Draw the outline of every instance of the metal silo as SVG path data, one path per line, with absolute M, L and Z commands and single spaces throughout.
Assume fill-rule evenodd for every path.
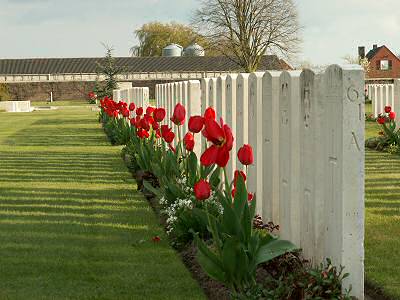
M 177 44 L 171 44 L 162 49 L 162 56 L 169 57 L 171 57 L 182 56 L 183 48 L 183 47 Z
M 184 51 L 184 56 L 205 56 L 205 52 L 204 48 L 199 45 L 200 44 L 195 43 L 187 47 Z

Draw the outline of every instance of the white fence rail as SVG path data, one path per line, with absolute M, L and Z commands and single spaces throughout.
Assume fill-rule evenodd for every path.
M 149 88 L 147 87 L 129 87 L 129 88 L 113 90 L 113 100 L 117 102 L 119 101 L 123 101 L 128 103 L 128 104 L 133 102 L 135 103 L 137 107 L 141 107 L 145 108 L 150 105 L 149 104 Z
M 377 117 L 380 113 L 384 112 L 384 107 L 387 105 L 391 105 L 394 111 L 398 112 L 397 120 L 396 121 L 400 122 L 400 79 L 395 79 L 393 84 L 366 84 L 366 92 L 368 97 L 372 102 L 372 109 L 374 117 Z
M 249 189 L 256 194 L 258 212 L 264 219 L 280 225 L 280 235 L 301 247 L 306 258 L 318 265 L 328 256 L 336 265 L 343 264 L 351 275 L 345 282 L 345 288 L 352 284 L 352 294 L 360 299 L 364 298 L 364 106 L 364 74 L 359 66 L 340 67 L 334 64 L 322 73 L 316 74 L 309 70 L 239 74 L 231 74 L 216 78 L 157 85 L 156 90 L 157 106 L 166 107 L 170 113 L 178 101 L 185 105 L 188 115 L 199 115 L 209 106 L 214 106 L 218 116 L 222 116 L 231 127 L 238 147 L 245 143 L 252 144 L 256 161 L 249 171 Z M 231 175 L 234 169 L 241 165 L 236 162 L 236 148 L 232 154 L 234 158 L 228 169 Z M 197 142 L 196 154 L 201 152 L 201 145 Z

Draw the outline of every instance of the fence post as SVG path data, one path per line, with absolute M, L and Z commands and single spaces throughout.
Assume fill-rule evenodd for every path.
M 282 238 L 287 239 L 298 245 L 300 244 L 300 205 L 299 201 L 300 183 L 300 141 L 299 139 L 300 129 L 298 125 L 300 116 L 300 91 L 299 80 L 300 72 L 296 71 L 290 72 L 284 71 L 280 76 L 280 117 L 281 119 L 279 131 L 280 166 L 279 175 L 280 173 L 280 218 L 281 234 Z
M 225 122 L 230 126 L 234 137 L 236 138 L 237 134 L 236 133 L 236 129 L 237 125 L 236 122 L 236 96 L 237 98 L 236 89 L 236 84 L 237 74 L 229 74 L 226 78 L 226 97 L 225 108 L 226 118 Z M 238 143 L 234 142 L 231 152 L 231 158 L 228 162 L 227 171 L 229 178 L 232 178 L 234 170 L 236 169 L 236 164 L 237 144 Z
M 222 116 L 223 120 L 225 120 L 226 110 L 226 76 L 222 75 L 217 78 L 216 85 L 216 94 L 217 104 L 216 102 L 217 120 L 219 120 Z
M 248 85 L 248 101 L 249 105 L 248 116 L 248 134 L 249 144 L 253 147 L 254 162 L 248 169 L 248 188 L 253 194 L 255 191 L 256 199 L 256 210 L 259 215 L 263 216 L 263 173 L 262 168 L 263 164 L 262 159 L 262 117 L 262 78 L 265 73 L 259 72 L 249 74 Z
M 321 136 L 321 115 L 323 111 L 317 103 L 324 95 L 316 95 L 316 92 L 321 90 L 316 88 L 315 75 L 311 70 L 304 70 L 300 76 L 300 91 L 301 117 L 298 119 L 300 131 L 300 155 L 301 159 L 300 176 L 300 189 L 299 193 L 300 201 L 300 216 L 301 220 L 300 229 L 300 243 L 304 256 L 311 260 L 312 265 L 317 265 L 324 260 L 322 248 L 324 247 L 323 240 L 324 223 L 323 194 L 320 182 L 324 177 L 323 171 L 323 156 Z
M 209 84 L 209 92 L 208 97 L 209 95 L 209 106 L 213 107 L 215 110 L 217 109 L 216 104 L 217 99 L 216 98 L 216 83 L 217 79 L 215 78 L 211 78 Z M 217 113 L 218 115 L 218 112 Z
M 344 288 L 348 288 L 350 283 L 352 287 L 352 294 L 359 299 L 364 299 L 364 250 L 363 246 L 364 236 L 364 126 L 365 128 L 363 89 L 364 74 L 360 66 L 350 66 L 340 67 L 336 65 L 329 67 L 325 72 L 323 79 L 324 97 L 323 123 L 321 125 L 323 130 L 322 139 L 324 158 L 324 180 L 320 183 L 324 184 L 325 216 L 325 257 L 331 257 L 335 265 L 344 265 L 352 275 L 344 280 Z
M 394 98 L 393 103 L 394 110 L 397 114 L 396 115 L 396 122 L 399 128 L 400 126 L 400 79 L 395 79 L 394 81 L 393 94 Z
M 201 86 L 201 95 L 202 113 L 210 106 L 209 101 L 209 90 L 210 78 L 202 78 L 200 82 Z
M 200 88 L 200 82 L 197 80 L 189 80 L 188 83 L 188 100 L 189 108 L 187 112 L 187 116 L 197 115 L 201 115 L 201 109 Z M 201 145 L 201 134 L 195 134 L 195 144 L 194 151 L 196 154 L 198 158 L 200 158 L 202 146 Z
M 265 73 L 263 77 L 262 113 L 263 117 L 262 121 L 263 139 L 263 166 L 262 166 L 264 182 L 263 187 L 264 202 L 263 207 L 263 218 L 266 222 L 271 221 L 275 224 L 279 224 L 279 148 L 279 80 L 280 72 L 269 71 Z
M 149 88 L 147 87 L 143 87 L 142 89 L 141 87 L 142 95 L 145 108 L 146 107 L 150 106 L 149 99 Z
M 373 106 L 374 117 L 376 118 L 378 115 L 378 87 L 376 86 L 374 86 L 374 99 L 372 104 Z
M 244 144 L 248 144 L 248 119 L 249 121 L 248 114 L 249 107 L 248 98 L 248 85 L 249 73 L 240 73 L 237 78 L 237 86 L 236 91 L 237 95 L 236 100 L 236 108 L 237 112 L 236 123 L 236 141 L 237 147 L 241 147 Z M 237 158 L 236 153 L 235 155 L 236 163 L 237 167 L 241 165 Z
M 113 100 L 116 102 L 120 101 L 119 100 L 119 91 L 120 90 L 117 89 L 113 90 Z
M 129 104 L 133 102 L 134 102 L 133 89 L 134 88 L 129 88 L 128 91 L 128 102 Z

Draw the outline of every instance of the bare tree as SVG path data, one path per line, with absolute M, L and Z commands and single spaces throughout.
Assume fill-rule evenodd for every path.
M 233 60 L 247 72 L 251 72 L 256 70 L 263 55 L 269 51 L 275 53 L 279 52 L 283 54 L 287 57 L 297 53 L 300 40 L 299 35 L 300 29 L 296 7 L 292 0 L 200 0 L 202 6 L 197 10 L 193 19 L 193 24 L 200 30 L 204 32 L 203 34 L 211 39 L 223 54 Z

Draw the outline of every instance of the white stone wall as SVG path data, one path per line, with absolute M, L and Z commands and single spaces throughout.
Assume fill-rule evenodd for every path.
M 198 114 L 210 105 L 215 108 L 218 116 L 223 116 L 231 125 L 237 148 L 246 143 L 252 144 L 256 163 L 249 168 L 248 183 L 250 191 L 256 194 L 258 214 L 262 215 L 265 221 L 272 221 L 280 226 L 280 237 L 290 240 L 302 248 L 305 256 L 317 265 L 328 257 L 337 265 L 344 265 L 351 275 L 345 282 L 345 289 L 352 285 L 352 294 L 360 299 L 364 298 L 364 119 L 364 73 L 359 66 L 341 66 L 333 65 L 321 73 L 316 74 L 309 70 L 239 74 L 203 79 L 195 84 L 189 81 L 185 106 L 188 112 Z M 167 108 L 170 115 L 178 100 L 172 96 L 174 84 L 157 85 L 157 105 Z M 234 169 L 241 166 L 235 159 L 237 153 L 232 153 L 234 162 L 227 167 L 228 172 L 232 177 Z M 201 155 L 201 148 L 196 148 L 196 154 Z
M 31 108 L 30 101 L 0 101 L 0 110 L 4 110 L 7 112 L 31 112 Z

